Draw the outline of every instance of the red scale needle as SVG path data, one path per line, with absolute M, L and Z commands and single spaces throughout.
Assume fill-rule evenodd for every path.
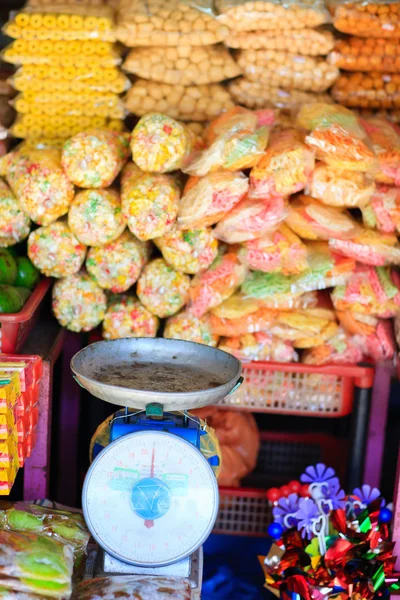
M 152 478 L 154 477 L 155 467 L 155 444 L 153 444 L 151 467 L 150 477 Z M 154 520 L 145 520 L 144 523 L 145 527 L 149 529 L 153 527 L 154 525 Z

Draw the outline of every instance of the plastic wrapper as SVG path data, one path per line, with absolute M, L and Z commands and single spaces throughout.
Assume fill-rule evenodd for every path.
M 400 11 L 398 3 L 392 0 L 378 0 L 374 2 L 359 0 L 353 0 L 342 2 L 336 0 L 328 5 L 333 13 L 333 21 L 335 28 L 344 33 L 347 33 L 366 38 L 372 37 L 377 38 L 400 38 L 400 30 L 399 17 Z
M 295 348 L 302 349 L 313 348 L 322 344 L 338 333 L 338 327 L 334 311 L 331 308 L 323 306 L 310 309 L 292 311 L 284 311 L 280 312 L 274 324 L 271 328 L 269 332 L 273 335 L 286 341 L 292 342 Z
M 96 128 L 106 128 L 114 131 L 121 131 L 124 127 L 124 121 L 117 119 L 110 119 L 106 117 L 94 116 L 58 115 L 50 118 L 47 114 L 38 113 L 33 115 L 28 114 L 18 115 L 9 131 L 17 138 L 25 138 L 40 145 L 49 141 L 53 144 L 56 142 L 58 146 L 62 146 L 68 138 L 81 132 Z
M 339 170 L 323 163 L 318 163 L 312 173 L 305 193 L 318 200 L 323 204 L 334 207 L 360 208 L 363 209 L 371 200 L 375 192 L 375 184 L 370 176 L 361 172 L 349 170 Z
M 359 228 L 355 220 L 344 209 L 336 207 L 328 207 L 324 205 L 310 196 L 303 195 L 293 200 L 289 205 L 286 223 L 299 237 L 309 240 L 329 240 L 330 238 L 343 239 L 350 239 L 357 233 Z
M 208 268 L 216 258 L 218 253 L 218 242 L 213 236 L 212 228 L 194 229 L 182 231 L 175 226 L 169 232 L 160 237 L 155 239 L 154 242 L 161 252 L 166 262 L 170 264 L 176 271 L 189 274 L 195 274 Z
M 31 224 L 30 219 L 21 209 L 20 204 L 7 184 L 0 178 L 0 247 L 6 247 L 14 245 L 27 238 L 29 234 Z
M 192 137 L 184 125 L 167 116 L 160 113 L 151 113 L 141 118 L 132 133 L 131 141 L 132 157 L 137 166 L 144 171 L 155 173 L 166 173 L 182 168 L 190 153 L 192 148 Z
M 245 77 L 234 80 L 228 83 L 227 87 L 234 101 L 241 105 L 251 109 L 265 108 L 270 106 L 284 109 L 293 110 L 304 104 L 308 105 L 317 102 L 327 103 L 331 101 L 329 94 L 316 94 L 295 89 L 287 90 L 280 87 L 272 86 L 264 82 L 253 81 Z
M 317 27 L 330 21 L 330 16 L 324 3 L 320 0 L 303 1 L 295 0 L 289 0 L 284 3 L 274 0 L 263 0 L 259 1 L 247 0 L 217 0 L 216 5 L 221 23 L 225 24 L 235 32 L 261 30 L 265 31 L 276 30 L 292 30 Z
M 157 0 L 120 0 L 117 24 L 117 37 L 125 46 L 206 46 L 215 44 L 224 40 L 228 33 L 228 29 L 217 20 L 213 10 L 212 0 L 197 0 L 193 3 L 180 0 L 170 0 L 167 5 Z
M 191 596 L 191 590 L 189 580 L 187 579 L 147 576 L 123 575 L 125 576 L 117 576 L 98 578 L 82 581 L 77 587 L 71 599 L 72 600 L 113 600 L 119 597 L 128 600 L 190 600 Z
M 208 46 L 194 48 L 190 46 L 180 46 L 169 48 L 162 47 L 138 48 L 131 50 L 127 56 L 122 68 L 127 72 L 142 78 L 172 85 L 201 85 L 221 82 L 241 75 L 241 69 L 233 59 L 226 47 L 222 46 Z
M 106 312 L 107 302 L 106 296 L 104 292 L 86 272 L 82 271 L 78 273 L 58 280 L 53 287 L 52 298 L 52 303 L 53 313 L 61 325 L 71 331 L 77 332 L 84 331 L 90 331 L 98 326 L 102 321 Z
M 382 318 L 390 318 L 396 315 L 400 309 L 400 275 L 394 270 L 388 267 L 373 267 L 365 265 L 358 265 L 346 284 L 335 287 L 331 295 L 335 309 L 339 311 L 351 310 L 356 313 L 370 315 Z
M 304 189 L 311 176 L 314 166 L 314 154 L 303 142 L 303 137 L 297 129 L 285 129 L 271 134 L 271 138 L 267 148 L 260 160 L 250 173 L 250 196 L 264 198 L 271 195 L 285 196 L 293 194 Z
M 244 243 L 238 252 L 239 259 L 251 269 L 256 271 L 271 272 L 281 271 L 285 275 L 300 273 L 308 268 L 307 255 L 307 249 L 299 237 L 294 234 L 288 227 L 283 224 L 275 232 L 267 234 L 255 240 L 250 240 Z
M 359 123 L 357 115 L 352 111 L 342 106 L 335 104 L 330 104 L 319 102 L 313 104 L 300 106 L 296 115 L 295 122 L 297 127 L 310 131 L 314 129 L 325 128 L 336 126 L 344 129 L 354 136 L 360 139 L 366 138 L 366 132 Z
M 130 149 L 128 136 L 107 130 L 94 130 L 83 132 L 69 139 L 65 144 L 62 151 L 62 166 L 69 180 L 75 185 L 81 188 L 104 188 L 110 186 L 122 168 L 128 157 Z
M 80 242 L 88 246 L 101 246 L 116 240 L 121 235 L 125 228 L 126 222 L 122 213 L 120 197 L 116 190 L 110 189 L 100 189 L 96 190 L 84 190 L 77 193 L 69 211 L 68 218 L 68 223 L 70 228 Z
M 214 235 L 219 239 L 227 243 L 232 244 L 239 243 L 259 238 L 277 229 L 287 216 L 287 202 L 283 197 L 275 196 L 271 196 L 265 199 L 253 199 L 245 196 L 218 224 L 214 230 Z
M 207 271 L 198 274 L 192 281 L 190 289 L 190 312 L 197 317 L 201 317 L 214 307 L 220 304 L 235 292 L 235 291 L 243 282 L 247 272 L 247 267 L 241 264 L 235 251 L 230 251 L 225 254 L 221 252 Z
M 400 74 L 383 74 L 380 72 L 371 71 L 367 73 L 362 72 L 346 73 L 342 73 L 332 89 L 331 94 L 335 101 L 348 107 L 355 108 L 390 109 L 396 109 L 400 108 Z
M 400 58 L 397 51 L 397 43 L 395 39 L 379 38 L 369 37 L 365 38 L 355 37 L 348 37 L 348 38 L 337 40 L 334 48 L 329 57 L 329 62 L 341 69 L 347 71 L 366 71 L 364 72 L 376 71 L 388 73 L 395 73 L 400 72 Z
M 367 120 L 363 120 L 362 124 L 368 135 L 378 159 L 378 166 L 374 174 L 375 180 L 381 183 L 400 186 L 400 134 L 395 125 L 383 119 L 376 118 L 372 118 Z
M 231 30 L 227 39 L 225 42 L 228 47 L 236 49 L 251 49 L 256 50 L 260 49 L 275 50 L 279 50 L 307 56 L 321 56 L 326 55 L 334 48 L 334 36 L 330 31 L 323 29 L 311 29 L 307 28 L 288 31 L 284 29 L 284 24 L 281 29 L 269 31 L 258 30 L 245 32 L 239 32 Z
M 109 93 L 91 93 L 87 94 L 83 93 L 78 94 L 74 92 L 55 93 L 47 92 L 36 93 L 34 92 L 25 92 L 20 94 L 15 98 L 11 102 L 15 109 L 19 114 L 34 117 L 38 115 L 46 116 L 65 117 L 71 116 L 106 117 L 118 119 L 123 119 L 126 113 L 122 101 L 117 94 Z
M 180 189 L 174 177 L 167 174 L 153 174 L 141 172 L 133 163 L 129 163 L 124 169 L 121 179 L 121 197 L 123 214 L 131 231 L 139 240 L 144 241 L 164 235 L 172 228 L 178 213 Z
M 395 234 L 387 234 L 367 229 L 363 229 L 354 237 L 348 240 L 330 239 L 329 246 L 341 255 L 350 257 L 361 263 L 374 266 L 396 265 L 400 265 L 400 245 Z
M 164 329 L 163 337 L 166 338 L 182 340 L 194 342 L 214 347 L 217 347 L 219 337 L 213 333 L 211 326 L 210 320 L 208 315 L 197 317 L 187 311 L 183 311 L 169 318 L 166 322 Z
M 86 246 L 79 242 L 65 221 L 57 221 L 47 226 L 41 227 L 33 231 L 30 235 L 28 241 L 28 256 L 36 268 L 47 277 L 51 277 L 60 278 L 75 274 L 80 270 L 84 262 L 87 250 Z
M 259 315 L 256 315 L 260 308 L 273 308 L 282 310 L 286 310 L 292 308 L 300 308 L 298 309 L 312 308 L 318 305 L 318 294 L 315 292 L 308 292 L 301 294 L 293 295 L 294 299 L 291 303 L 284 304 L 285 299 L 283 295 L 278 299 L 276 306 L 272 306 L 275 302 L 268 303 L 268 298 L 261 300 L 246 296 L 241 292 L 237 292 L 230 297 L 211 311 L 211 315 L 225 320 L 225 324 L 229 320 L 236 321 L 234 324 L 240 328 L 231 333 L 225 334 L 226 337 L 241 335 L 241 333 L 252 333 L 255 331 L 260 331 L 264 327 L 259 327 L 255 330 L 249 330 L 247 327 L 242 331 L 240 320 L 248 317 L 254 314 L 256 319 Z M 267 313 L 264 313 L 267 320 L 271 318 L 271 310 Z M 254 318 L 250 317 L 250 324 Z M 263 315 L 260 311 L 259 316 Z M 281 304 L 278 303 L 281 299 Z
M 112 9 L 105 5 L 93 7 L 73 5 L 69 6 L 64 5 L 58 6 L 52 5 L 47 7 L 43 6 L 37 8 L 28 6 L 16 14 L 3 28 L 4 33 L 10 37 L 31 41 L 40 40 L 64 40 L 75 41 L 84 40 L 115 41 L 115 35 Z
M 245 313 L 246 309 L 250 311 L 250 304 L 246 299 L 242 299 L 243 311 L 243 315 L 227 317 L 225 316 L 218 316 L 219 313 L 211 313 L 210 320 L 212 330 L 215 335 L 227 337 L 233 337 L 261 332 L 268 332 L 273 324 L 278 314 L 276 310 L 259 306 L 254 311 Z
M 260 436 L 254 416 L 249 413 L 222 410 L 215 407 L 208 406 L 191 412 L 207 422 L 214 430 L 219 440 L 222 457 L 221 470 L 218 479 L 219 486 L 240 486 L 240 480 L 248 474 L 255 468 L 260 444 Z
M 350 310 L 344 311 L 336 311 L 337 316 L 342 326 L 347 333 L 353 336 L 354 340 L 363 351 L 367 355 L 377 362 L 392 359 L 396 350 L 396 343 L 394 337 L 393 327 L 391 321 L 387 319 L 379 319 L 370 315 L 356 313 Z
M 104 339 L 112 339 L 136 337 L 156 337 L 159 326 L 159 319 L 148 310 L 134 297 L 125 295 L 121 295 L 112 297 L 109 303 L 104 317 L 102 334 Z
M 137 281 L 143 268 L 149 257 L 150 251 L 149 245 L 141 242 L 137 239 L 126 229 L 118 239 L 103 246 L 90 248 L 86 260 L 86 269 L 102 289 L 110 290 L 114 293 L 121 293 L 126 291 Z
M 50 537 L 26 532 L 22 533 L 11 531 L 0 531 L 0 586 L 12 592 L 23 592 L 31 594 L 36 594 L 41 598 L 53 598 L 60 599 L 69 598 L 72 592 L 73 548 Z
M 243 173 L 239 172 L 216 171 L 200 178 L 196 177 L 189 178 L 184 189 L 182 197 L 179 203 L 178 224 L 181 228 L 189 228 L 210 226 L 215 224 L 239 202 L 247 192 L 249 184 L 248 179 Z
M 391 233 L 400 232 L 400 188 L 396 188 L 383 185 L 377 185 L 375 192 L 369 204 L 362 208 L 362 215 L 365 226 L 369 228 L 374 228 L 384 233 Z
M 205 136 L 208 145 L 212 144 L 223 136 L 228 136 L 229 140 L 232 136 L 244 133 L 254 132 L 258 128 L 264 126 L 272 127 L 276 122 L 276 111 L 268 110 L 258 112 L 249 110 L 239 106 L 236 106 L 213 120 L 206 129 Z
M 322 58 L 305 56 L 298 54 L 293 54 L 279 50 L 261 50 L 241 50 L 238 54 L 237 61 L 244 75 L 250 80 L 290 90 L 295 89 L 319 93 L 326 92 L 339 77 L 339 69 Z
M 161 257 L 152 261 L 146 265 L 138 281 L 137 288 L 137 295 L 144 306 L 151 312 L 158 317 L 163 318 L 171 316 L 178 312 L 187 302 L 189 298 L 190 279 L 188 275 L 183 274 L 176 271 L 165 262 Z
M 306 364 L 318 366 L 328 364 L 357 364 L 363 360 L 363 350 L 352 337 L 347 334 L 343 329 L 339 329 L 336 334 L 324 343 L 313 348 L 304 351 L 302 355 L 301 361 Z
M 72 66 L 78 68 L 84 67 L 98 69 L 115 67 L 122 62 L 120 54 L 114 49 L 114 45 L 108 42 L 94 41 L 50 41 L 18 39 L 4 49 L 2 53 L 2 57 L 4 61 L 17 65 L 39 65 L 44 64 L 52 67 L 57 66 L 61 69 L 68 68 Z
M 150 112 L 161 111 L 170 117 L 184 121 L 207 121 L 214 118 L 226 110 L 230 109 L 233 105 L 229 92 L 220 84 L 197 85 L 189 86 L 167 84 L 138 79 L 128 91 L 125 100 L 125 106 L 128 111 L 140 117 Z
M 236 337 L 223 338 L 219 344 L 218 348 L 233 355 L 242 362 L 263 361 L 270 361 L 282 363 L 297 362 L 298 356 L 290 342 L 286 342 L 263 332 L 248 334 Z
M 19 202 L 22 210 L 36 223 L 40 225 L 48 225 L 67 213 L 74 196 L 74 188 L 72 184 L 67 178 L 61 167 L 60 154 L 57 150 L 22 150 L 12 152 L 0 158 L 0 174 L 4 176 Z

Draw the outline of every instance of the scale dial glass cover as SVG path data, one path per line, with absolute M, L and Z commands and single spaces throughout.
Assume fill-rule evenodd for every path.
M 164 566 L 177 562 L 190 555 L 206 540 L 214 525 L 218 509 L 218 486 L 211 467 L 199 451 L 186 440 L 165 432 L 144 431 L 128 434 L 118 439 L 105 448 L 93 462 L 86 477 L 83 492 L 83 510 L 87 525 L 94 538 L 105 551 L 123 562 L 141 567 Z

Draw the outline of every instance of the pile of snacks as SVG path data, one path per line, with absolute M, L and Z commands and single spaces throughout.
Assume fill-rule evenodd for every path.
M 129 87 L 129 80 L 120 72 L 121 52 L 114 43 L 115 37 L 113 11 L 105 5 L 89 6 L 72 3 L 67 6 L 48 3 L 29 5 L 14 16 L 4 28 L 5 33 L 15 39 L 3 52 L 3 59 L 19 67 L 10 82 L 19 93 L 12 101 L 18 115 L 10 131 L 17 137 L 38 141 L 60 142 L 85 129 L 93 127 L 107 127 L 114 130 L 122 130 L 125 111 L 119 95 Z
M 397 3 L 386 0 L 375 2 L 356 0 L 347 1 L 340 3 L 333 2 L 331 7 L 335 28 L 346 35 L 336 42 L 335 47 L 329 57 L 329 63 L 344 70 L 332 91 L 333 98 L 342 105 L 354 108 L 395 110 L 400 108 L 400 60 L 398 56 L 398 44 L 400 39 L 399 8 Z
M 302 103 L 312 102 L 315 93 L 320 101 L 321 95 L 328 90 L 336 80 L 339 74 L 338 68 L 323 59 L 333 47 L 334 41 L 332 33 L 323 27 L 329 20 L 329 14 L 323 2 L 318 0 L 313 2 L 292 0 L 283 4 L 267 0 L 256 2 L 249 0 L 217 0 L 217 7 L 220 13 L 219 20 L 230 28 L 226 43 L 229 47 L 237 50 L 237 61 L 244 77 L 228 84 L 234 101 L 253 109 L 274 106 L 285 108 L 292 108 Z

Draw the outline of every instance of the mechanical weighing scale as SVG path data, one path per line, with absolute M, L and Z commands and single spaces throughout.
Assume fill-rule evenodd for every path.
M 95 458 L 86 476 L 82 498 L 83 511 L 88 528 L 101 549 L 101 573 L 167 576 L 188 578 L 193 589 L 201 590 L 202 568 L 201 547 L 211 532 L 217 516 L 219 499 L 217 482 L 212 467 L 217 464 L 218 456 L 206 459 L 200 451 L 201 436 L 206 434 L 198 419 L 185 411 L 215 403 L 234 391 L 241 383 L 241 363 L 231 355 L 208 346 L 185 341 L 157 338 L 130 338 L 95 343 L 78 352 L 71 361 L 71 368 L 78 383 L 96 397 L 125 408 L 115 414 L 110 424 L 110 443 Z

